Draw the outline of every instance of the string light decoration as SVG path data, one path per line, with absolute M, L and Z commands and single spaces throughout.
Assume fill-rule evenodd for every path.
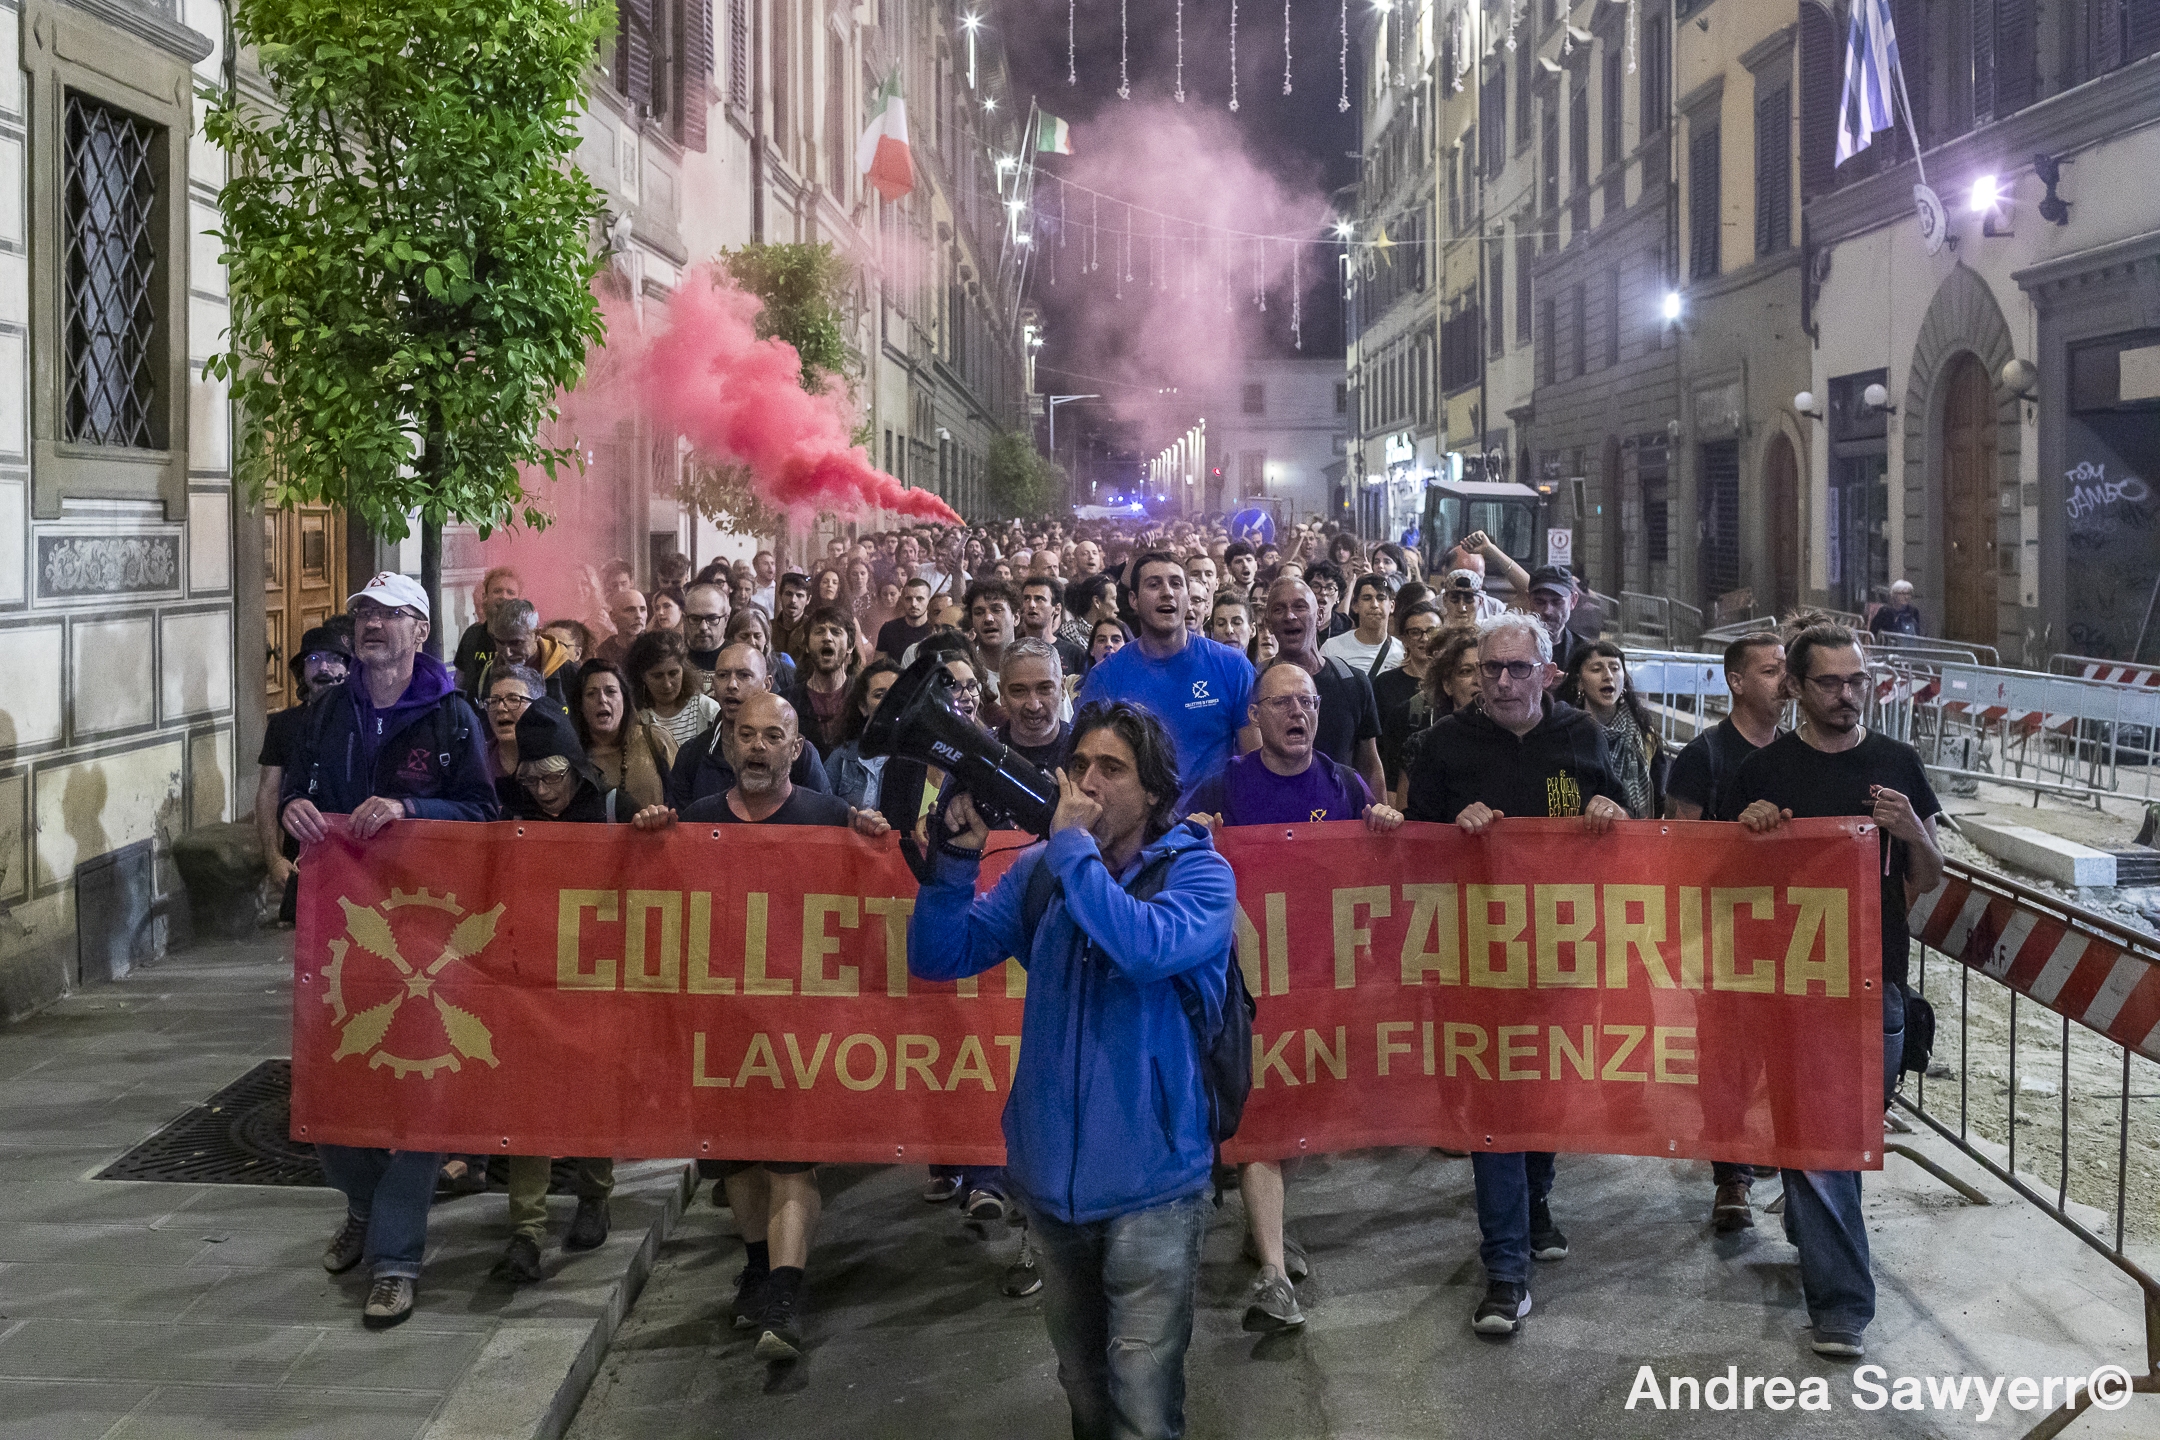
M 1294 348 L 1302 352 L 1302 297 L 1301 256 L 1302 246 L 1291 245 L 1292 263 L 1291 298 L 1292 305 L 1291 326 Z
M 1118 97 L 1122 100 L 1129 99 L 1130 93 L 1128 60 L 1129 46 L 1129 29 L 1127 19 L 1127 0 L 1120 0 L 1120 84 L 1117 91 Z
M 1451 82 L 1453 92 L 1459 94 L 1463 92 L 1472 63 L 1471 53 L 1472 37 L 1471 11 L 1466 7 L 1455 11 L 1456 42 L 1454 48 L 1454 70 Z
M 1636 74 L 1639 48 L 1639 0 L 1628 0 L 1625 72 L 1631 75 Z
M 1183 104 L 1186 98 L 1182 77 L 1184 65 L 1183 32 L 1183 18 L 1184 0 L 1176 0 L 1175 10 L 1176 26 L 1176 44 L 1174 97 L 1177 103 Z
M 1100 194 L 1091 195 L 1091 213 L 1088 263 L 1084 268 L 1090 272 L 1099 270 L 1100 200 Z
M 1287 95 L 1292 94 L 1292 52 L 1290 0 L 1285 0 L 1284 9 L 1284 69 L 1282 94 Z
M 1338 103 L 1338 113 L 1347 112 L 1350 107 L 1348 92 L 1348 45 L 1347 0 L 1341 0 L 1340 13 L 1340 66 L 1341 86 Z
M 1068 0 L 1068 84 L 1072 85 L 1077 83 L 1075 33 L 1077 0 Z
M 1239 110 L 1237 62 L 1237 0 L 1231 0 L 1230 9 L 1229 47 L 1230 69 L 1230 94 L 1228 109 L 1234 113 Z
M 1522 0 L 1510 0 L 1505 47 L 1512 54 L 1517 48 L 1517 31 L 1522 13 Z

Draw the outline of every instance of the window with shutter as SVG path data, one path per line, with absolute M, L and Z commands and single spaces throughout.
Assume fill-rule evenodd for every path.
M 1665 132 L 1670 98 L 1666 81 L 1668 50 L 1666 22 L 1662 15 L 1645 15 L 1641 23 L 1640 38 L 1639 77 L 1640 85 L 1638 127 L 1640 136 L 1646 138 Z
M 1499 358 L 1504 354 L 1506 337 L 1505 332 L 1505 274 L 1504 251 L 1495 246 L 1490 263 L 1490 277 L 1486 298 L 1489 314 L 1487 349 L 1490 357 Z
M 727 89 L 729 103 L 739 109 L 746 109 L 750 103 L 749 86 L 749 69 L 750 23 L 748 0 L 729 0 L 729 17 Z
M 1573 76 L 1569 106 L 1569 161 L 1572 193 L 1581 194 L 1587 190 L 1593 169 L 1589 148 L 1590 120 L 1587 67 L 1578 67 Z
M 1720 223 L 1721 215 L 1720 136 L 1715 124 L 1699 128 L 1691 127 L 1689 146 L 1688 201 L 1689 233 L 1689 279 L 1709 278 L 1720 273 Z
M 1606 270 L 1603 280 L 1603 336 L 1604 346 L 1603 365 L 1609 367 L 1617 364 L 1619 360 L 1620 283 L 1618 269 Z
M 1830 15 L 1819 5 L 1804 2 L 1799 6 L 1800 126 L 1801 184 L 1803 199 L 1826 193 L 1834 187 L 1836 144 L 1841 83 L 1841 58 L 1836 26 Z
M 1560 193 L 1560 140 L 1557 92 L 1548 92 L 1544 109 L 1542 128 L 1540 202 L 1541 209 L 1549 216 L 1557 209 Z
M 1909 97 L 1912 116 L 1923 147 L 1934 143 L 1931 121 L 1932 80 L 1931 55 L 1933 50 L 1928 0 L 1891 0 L 1893 24 L 1897 38 L 1905 97 Z M 1895 127 L 1889 146 L 1882 146 L 1882 164 L 1911 157 L 1911 142 L 1903 127 Z
M 1556 378 L 1555 347 L 1555 301 L 1548 297 L 1538 303 L 1535 357 L 1539 384 L 1553 384 Z
M 1972 123 L 1976 126 L 1986 123 L 1997 114 L 1996 73 L 1997 0 L 1969 0 L 1970 70 L 1972 97 Z
M 2036 5 L 2033 0 L 1994 0 L 1994 114 L 2005 117 L 2031 104 L 2035 100 L 2038 45 Z
M 622 94 L 635 112 L 648 111 L 652 106 L 655 51 L 654 38 L 655 0 L 619 0 L 615 76 Z
M 1583 376 L 1587 369 L 1588 332 L 1587 327 L 1587 287 L 1580 281 L 1571 286 L 1570 301 L 1570 359 L 1571 375 L 1576 378 Z
M 1782 85 L 1758 97 L 1755 108 L 1756 256 L 1770 256 L 1786 249 L 1791 245 L 1790 90 Z
M 1497 177 L 1506 162 L 1506 123 L 1507 72 L 1504 66 L 1495 65 L 1485 80 L 1480 130 L 1485 148 L 1482 153 L 1484 173 L 1489 178 Z
M 2123 62 L 2139 59 L 2160 52 L 2160 0 L 2114 0 L 2121 17 L 2122 29 L 2121 51 Z
M 1532 303 L 1533 295 L 1532 272 L 1535 239 L 1531 233 L 1532 221 L 1526 216 L 1517 222 L 1516 256 L 1516 343 L 1520 345 L 1532 340 Z
M 706 122 L 711 101 L 714 65 L 712 0 L 680 0 L 681 61 L 676 68 L 675 136 L 688 150 L 703 151 L 707 143 Z
M 1602 143 L 1601 168 L 1610 169 L 1624 158 L 1623 118 L 1625 50 L 1618 34 L 1608 34 L 1603 40 L 1603 71 L 1601 89 Z
M 1535 94 L 1532 81 L 1535 56 L 1533 47 L 1526 44 L 1517 49 L 1515 84 L 1516 90 L 1515 145 L 1518 152 L 1529 143 L 1533 130 L 1534 106 Z

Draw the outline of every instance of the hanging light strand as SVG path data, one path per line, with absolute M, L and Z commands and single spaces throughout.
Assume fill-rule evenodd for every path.
M 1230 95 L 1228 107 L 1234 114 L 1239 108 L 1237 61 L 1237 0 L 1231 0 L 1230 9 L 1229 49 L 1230 69 Z
M 1282 94 L 1287 95 L 1292 94 L 1292 41 L 1290 0 L 1285 0 L 1284 9 L 1284 65 Z
M 1068 0 L 1068 84 L 1072 85 L 1077 83 L 1075 34 L 1076 22 L 1076 8 L 1077 0 Z
M 1129 48 L 1129 30 L 1127 16 L 1127 8 L 1128 0 L 1120 0 L 1120 83 L 1117 93 L 1120 99 L 1129 99 L 1130 93 L 1128 60 Z
M 1183 20 L 1184 0 L 1176 0 L 1176 24 L 1175 28 L 1176 42 L 1174 97 L 1178 104 L 1184 103 L 1186 95 L 1183 83 L 1184 54 L 1183 39 Z
M 1338 112 L 1347 112 L 1350 107 L 1348 91 L 1348 53 L 1349 45 L 1347 11 L 1348 0 L 1341 0 L 1340 13 L 1340 66 L 1341 86 L 1338 103 Z

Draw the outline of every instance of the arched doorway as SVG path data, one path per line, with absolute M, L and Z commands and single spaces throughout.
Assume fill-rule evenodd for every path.
M 1941 443 L 1944 633 L 1950 639 L 1994 645 L 2000 637 L 1996 595 L 1998 552 L 1996 529 L 1996 415 L 1989 374 L 1978 358 L 1968 350 L 1950 363 L 1943 387 Z
M 1765 460 L 1765 498 L 1771 586 L 1770 600 L 1774 614 L 1785 615 L 1798 604 L 1800 592 L 1800 513 L 1798 463 L 1790 438 L 1781 432 L 1772 438 Z

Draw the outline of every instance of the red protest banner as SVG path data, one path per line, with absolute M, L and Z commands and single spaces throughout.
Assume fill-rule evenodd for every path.
M 894 846 L 839 831 L 683 826 L 660 836 L 601 826 L 406 822 L 360 846 L 340 832 L 306 856 L 295 957 L 295 1138 L 471 1152 L 989 1164 L 1004 1156 L 998 1119 L 1017 1059 L 1027 974 L 1013 961 L 957 986 L 913 979 L 904 952 L 915 887 Z M 1873 828 L 1858 820 L 1800 821 L 1764 838 L 1721 825 L 1641 822 L 1592 838 L 1576 822 L 1508 820 L 1482 838 L 1423 824 L 1378 837 L 1353 824 L 1251 827 L 1218 836 L 1239 877 L 1238 953 L 1258 1005 L 1254 1090 L 1231 1159 L 1401 1144 L 1685 1156 L 1822 1168 L 1874 1168 L 1881 1149 L 1879 886 Z

